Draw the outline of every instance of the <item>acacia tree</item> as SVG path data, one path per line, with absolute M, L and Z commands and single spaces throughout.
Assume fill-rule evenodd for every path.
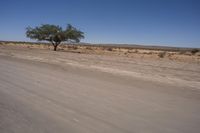
M 75 42 L 80 42 L 80 39 L 84 38 L 84 33 L 81 31 L 72 26 L 73 25 L 68 24 L 65 30 L 62 29 L 62 27 L 56 25 L 44 24 L 43 25 L 35 27 L 36 28 L 27 27 L 26 30 L 26 36 L 29 38 L 34 39 L 40 41 L 47 41 L 51 42 L 54 47 L 54 51 L 58 50 L 57 49 L 57 46 L 62 42 L 66 41 Z

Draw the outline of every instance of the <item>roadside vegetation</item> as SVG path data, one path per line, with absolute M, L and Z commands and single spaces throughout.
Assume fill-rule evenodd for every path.
M 197 53 L 198 52 L 200 52 L 200 50 L 198 49 L 192 49 L 191 52 L 193 55 Z
M 80 42 L 80 39 L 84 38 L 84 33 L 76 28 L 69 24 L 68 25 L 64 31 L 62 28 L 62 27 L 56 25 L 44 24 L 43 25 L 35 27 L 36 28 L 28 27 L 26 29 L 26 36 L 31 39 L 34 39 L 40 41 L 47 41 L 51 43 L 54 47 L 54 51 L 56 51 L 58 46 L 61 42 L 73 42 L 77 43 Z
M 123 56 L 131 58 L 143 58 L 154 59 L 156 58 L 173 60 L 182 61 L 189 61 L 200 62 L 200 49 L 198 48 L 184 48 L 162 47 L 156 46 L 158 47 L 131 45 L 118 45 L 100 44 L 96 44 L 76 43 L 72 43 L 74 42 L 69 43 L 65 43 L 65 41 L 64 40 L 57 48 L 59 51 L 77 53 L 87 54 L 91 54 L 108 55 Z M 5 41 L 0 41 L 0 48 L 2 44 L 2 48 L 7 45 L 10 46 L 18 46 L 22 48 L 35 49 L 51 49 L 52 44 L 44 41 L 45 42 L 25 42 Z
M 161 52 L 157 55 L 161 58 L 164 58 L 166 54 L 166 52 Z

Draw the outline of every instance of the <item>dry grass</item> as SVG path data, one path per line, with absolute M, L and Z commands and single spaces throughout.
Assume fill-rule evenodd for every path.
M 58 47 L 58 51 L 61 50 L 67 52 L 71 52 L 89 54 L 109 55 L 114 56 L 123 56 L 131 58 L 152 58 L 156 59 L 161 58 L 165 58 L 170 60 L 185 61 L 195 61 L 200 62 L 200 50 L 198 49 L 174 48 L 168 48 L 164 49 L 162 46 L 159 50 L 159 47 L 153 48 L 155 47 L 148 47 L 150 48 L 140 46 L 134 47 L 135 46 L 131 47 L 124 46 L 124 47 L 116 45 L 115 46 L 109 45 L 90 45 L 78 44 L 65 45 L 63 44 Z M 25 47 L 29 49 L 45 49 L 52 50 L 52 45 L 48 43 L 42 43 L 44 44 L 38 43 L 33 43 L 15 42 L 0 42 L 1 45 L 16 45 L 19 47 Z
M 166 52 L 161 52 L 157 55 L 161 58 L 164 58 L 166 54 Z

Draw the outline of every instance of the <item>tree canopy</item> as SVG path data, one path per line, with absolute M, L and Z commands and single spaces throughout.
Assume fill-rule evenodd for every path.
M 26 29 L 26 36 L 29 38 L 34 39 L 40 41 L 47 41 L 51 42 L 54 47 L 54 51 L 56 51 L 59 44 L 64 41 L 76 42 L 80 42 L 81 39 L 84 38 L 84 33 L 71 25 L 72 24 L 68 24 L 65 30 L 63 30 L 63 28 L 57 25 L 43 24 L 43 25 L 35 27 L 36 28 L 28 27 Z

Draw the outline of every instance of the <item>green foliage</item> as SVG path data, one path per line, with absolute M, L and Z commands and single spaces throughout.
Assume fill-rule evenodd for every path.
M 70 41 L 80 42 L 80 39 L 83 38 L 84 38 L 84 33 L 81 31 L 72 26 L 73 25 L 68 24 L 68 25 L 65 31 L 66 38 Z
M 68 24 L 67 28 L 64 30 L 59 26 L 47 24 L 43 24 L 43 25 L 35 27 L 36 28 L 27 27 L 26 30 L 26 36 L 29 38 L 41 41 L 48 41 L 52 43 L 54 47 L 55 52 L 57 48 L 57 47 L 61 42 L 65 41 L 76 42 L 80 42 L 80 39 L 84 38 L 84 33 L 81 31 L 72 26 L 73 25 Z

